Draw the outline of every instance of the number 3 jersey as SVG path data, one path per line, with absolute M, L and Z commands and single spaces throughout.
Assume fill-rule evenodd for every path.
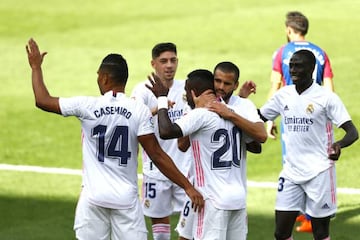
M 86 191 L 90 202 L 96 205 L 109 208 L 122 209 L 131 208 L 135 203 L 138 196 L 137 170 L 138 162 L 137 158 L 138 154 L 138 136 L 150 134 L 154 133 L 151 113 L 148 107 L 141 103 L 127 97 L 122 93 L 115 94 L 110 91 L 99 97 L 83 97 L 61 98 L 59 100 L 62 116 L 75 116 L 81 121 L 82 129 L 83 176 L 83 191 Z
M 329 126 L 328 122 L 330 121 L 338 127 L 351 119 L 344 105 L 336 94 L 315 83 L 313 83 L 309 88 L 299 95 L 295 88 L 295 85 L 286 86 L 278 90 L 274 95 L 260 110 L 261 114 L 267 119 L 272 120 L 281 115 L 281 120 L 284 126 L 284 140 L 286 151 L 283 167 L 284 174 L 297 184 L 308 180 L 316 176 L 321 172 L 333 166 L 333 161 L 328 159 L 328 151 L 331 146 L 333 138 L 333 130 L 329 131 Z
M 246 148 L 245 137 L 241 131 L 229 121 L 222 119 L 219 115 L 204 108 L 196 108 L 174 122 L 181 128 L 184 136 L 189 135 L 190 137 L 194 164 L 193 165 L 194 170 L 195 186 L 203 195 L 205 199 L 210 199 L 215 206 L 220 209 L 229 210 L 241 209 L 246 207 L 246 183 L 244 183 L 243 172 L 241 168 L 241 161 L 245 161 Z

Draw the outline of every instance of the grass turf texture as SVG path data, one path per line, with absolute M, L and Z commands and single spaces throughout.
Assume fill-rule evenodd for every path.
M 234 0 L 218 1 L 180 1 L 164 2 L 157 0 L 147 3 L 139 0 L 127 1 L 106 0 L 101 2 L 85 1 L 39 1 L 13 1 L 5 0 L 0 3 L 0 35 L 1 68 L 0 76 L 3 86 L 0 90 L 1 104 L 0 118 L 2 125 L 0 129 L 0 159 L 2 163 L 74 168 L 81 169 L 80 123 L 74 118 L 64 118 L 40 111 L 34 107 L 30 78 L 30 69 L 26 60 L 25 45 L 29 37 L 34 37 L 38 42 L 42 51 L 48 51 L 43 67 L 45 80 L 50 92 L 55 96 L 99 95 L 96 83 L 96 72 L 101 59 L 107 54 L 113 52 L 121 53 L 128 60 L 130 75 L 127 90 L 128 95 L 136 83 L 143 80 L 152 70 L 150 64 L 150 51 L 154 44 L 164 41 L 174 41 L 178 47 L 179 65 L 177 78 L 184 79 L 187 73 L 196 68 L 207 68 L 211 70 L 220 61 L 229 60 L 240 66 L 242 82 L 248 79 L 256 81 L 259 90 L 251 98 L 258 107 L 265 102 L 270 84 L 271 55 L 275 49 L 285 42 L 284 23 L 285 12 L 298 9 L 310 18 L 310 28 L 307 38 L 323 47 L 330 57 L 335 75 L 335 89 L 346 105 L 355 124 L 359 127 L 360 117 L 357 107 L 360 98 L 358 94 L 360 74 L 356 67 L 360 57 L 359 32 L 360 17 L 358 13 L 360 2 L 346 0 L 320 1 L 238 1 Z M 0 236 L 4 239 L 16 239 L 15 235 L 22 234 L 18 239 L 33 235 L 35 239 L 73 239 L 72 226 L 74 210 L 80 182 L 72 177 L 64 176 L 54 186 L 48 185 L 50 176 L 20 174 L 0 172 L 0 207 L 4 216 Z M 275 192 L 249 190 L 249 239 L 272 238 L 273 200 L 264 203 L 262 199 L 273 199 Z M 269 139 L 263 146 L 263 153 L 259 155 L 249 154 L 248 169 L 249 180 L 275 181 L 280 169 L 280 142 Z M 358 162 L 359 142 L 344 150 L 337 166 L 338 187 L 360 188 L 358 173 L 360 169 Z M 360 224 L 359 218 L 353 216 L 359 209 L 359 198 L 346 196 L 343 215 L 339 214 L 332 224 L 332 233 L 343 237 L 334 239 L 344 239 L 356 232 L 351 226 Z M 70 192 L 66 188 L 67 181 L 75 181 Z M 336 131 L 336 140 L 342 135 L 342 131 Z M 35 183 L 44 184 L 40 189 L 34 187 Z M 45 227 L 44 222 L 49 222 L 54 228 Z

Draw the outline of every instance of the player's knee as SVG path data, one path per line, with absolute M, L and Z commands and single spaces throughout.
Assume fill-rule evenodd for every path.
M 291 240 L 292 238 L 291 239 L 291 234 L 285 234 L 278 231 L 275 231 L 274 236 L 276 240 Z

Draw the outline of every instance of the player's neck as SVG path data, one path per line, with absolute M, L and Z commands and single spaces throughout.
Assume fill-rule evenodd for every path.
M 113 87 L 110 89 L 113 93 L 115 95 L 118 93 L 125 93 L 125 91 L 124 87 L 116 86 L 118 87 Z
M 171 88 L 174 82 L 174 79 L 162 79 L 162 83 L 168 88 Z
M 297 34 L 294 34 L 291 38 L 291 42 L 305 41 L 305 37 L 301 35 Z

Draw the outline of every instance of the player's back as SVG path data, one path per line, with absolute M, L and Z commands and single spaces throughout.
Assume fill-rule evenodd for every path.
M 138 194 L 137 183 L 137 170 L 138 136 L 153 133 L 153 126 L 151 122 L 152 117 L 148 108 L 144 104 L 128 98 L 123 94 L 118 92 L 115 97 L 111 91 L 100 97 L 82 97 L 66 99 L 62 99 L 62 109 L 64 109 L 66 115 L 75 115 L 81 120 L 82 126 L 84 171 L 84 187 L 88 189 L 89 199 L 98 205 L 106 207 L 117 208 L 125 208 L 133 205 Z M 67 105 L 68 101 L 73 103 Z
M 191 145 L 195 164 L 195 183 L 197 188 L 204 194 L 205 198 L 211 199 L 215 206 L 221 209 L 231 210 L 234 209 L 240 209 L 245 207 L 245 190 L 240 169 L 240 157 L 239 153 L 240 145 L 241 133 L 237 127 L 232 123 L 219 117 L 216 113 L 211 112 L 204 108 L 196 108 L 176 122 L 182 130 L 184 135 L 190 134 Z

